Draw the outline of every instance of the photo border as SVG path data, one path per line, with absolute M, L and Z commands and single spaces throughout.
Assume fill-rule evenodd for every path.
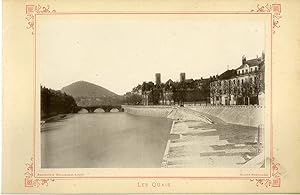
M 38 176 L 36 170 L 36 137 L 37 129 L 33 127 L 33 154 L 30 162 L 25 164 L 26 168 L 25 177 L 25 187 L 31 187 L 48 186 L 48 182 L 58 180 L 103 178 L 101 179 L 151 179 L 155 178 L 160 179 L 180 179 L 203 180 L 221 180 L 225 179 L 248 180 L 256 182 L 256 186 L 275 187 L 280 187 L 281 177 L 280 178 L 279 168 L 280 164 L 275 161 L 273 150 L 273 130 L 272 107 L 272 49 L 273 35 L 278 28 L 280 28 L 279 21 L 281 18 L 281 4 L 267 4 L 263 6 L 257 5 L 257 9 L 248 11 L 169 11 L 151 12 L 141 11 L 120 11 L 116 12 L 112 11 L 102 12 L 58 12 L 55 10 L 51 10 L 49 5 L 45 6 L 41 6 L 40 4 L 34 5 L 26 5 L 26 12 L 27 28 L 31 33 L 33 38 L 34 50 L 33 54 L 34 64 L 34 96 L 35 100 L 37 96 L 36 79 L 36 18 L 40 15 L 58 15 L 91 14 L 136 14 L 134 15 L 143 14 L 169 15 L 174 14 L 250 14 L 248 15 L 264 14 L 269 15 L 270 19 L 271 30 L 270 35 L 271 35 L 270 62 L 270 95 L 271 93 L 270 102 L 270 154 L 270 165 L 269 176 L 264 177 L 260 176 L 255 177 L 251 176 L 227 177 L 202 177 L 168 176 L 149 177 L 145 176 L 119 176 L 111 177 L 103 176 L 75 177 L 71 176 L 65 177 L 61 177 L 57 176 L 51 177 Z M 37 106 L 34 100 L 34 127 L 36 127 L 37 111 Z

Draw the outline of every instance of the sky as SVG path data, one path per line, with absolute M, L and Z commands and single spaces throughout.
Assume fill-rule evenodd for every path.
M 40 74 L 39 78 L 42 85 L 54 89 L 58 89 L 77 81 L 88 81 L 108 89 L 120 95 L 124 94 L 144 81 L 155 81 L 155 73 L 161 73 L 162 82 L 172 79 L 174 81 L 179 80 L 179 73 L 186 72 L 186 78 L 198 79 L 220 74 L 228 69 L 234 69 L 241 65 L 242 54 L 249 59 L 260 56 L 265 47 L 265 39 L 264 22 L 259 20 L 247 20 L 201 17 L 197 18 L 189 16 L 144 16 L 136 17 L 124 15 L 120 16 L 91 15 L 78 17 L 71 15 L 69 16 L 42 16 L 37 19 L 36 58 Z

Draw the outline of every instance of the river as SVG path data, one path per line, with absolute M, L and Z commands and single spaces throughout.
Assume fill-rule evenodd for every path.
M 122 112 L 120 113 L 95 113 L 77 114 L 69 115 L 65 118 L 59 121 L 45 123 L 41 128 L 41 164 L 42 168 L 137 168 L 142 167 L 147 168 L 160 167 L 167 142 L 169 138 L 169 134 L 172 123 L 170 119 L 136 116 Z

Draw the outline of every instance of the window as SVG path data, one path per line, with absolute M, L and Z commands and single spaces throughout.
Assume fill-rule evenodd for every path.
M 242 78 L 242 83 L 243 85 L 244 81 Z
M 242 74 L 244 74 L 244 70 L 242 70 Z
M 239 87 L 240 81 L 240 80 L 237 80 L 237 84 Z
M 246 73 L 248 73 L 248 69 L 246 69 Z
M 255 71 L 257 71 L 257 67 L 255 67 Z
M 249 82 L 250 80 L 250 85 L 252 82 L 252 78 L 251 76 Z
M 235 84 L 235 80 L 233 80 L 234 85 Z

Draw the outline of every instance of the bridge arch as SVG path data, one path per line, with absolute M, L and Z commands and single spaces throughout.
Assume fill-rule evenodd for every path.
M 119 112 L 123 112 L 125 110 L 120 106 L 122 105 L 101 105 L 97 106 L 83 106 L 79 107 L 80 112 L 83 108 L 84 109 L 88 111 L 88 113 L 92 113 L 96 111 L 94 110 L 101 109 L 105 112 L 117 111 L 116 110 L 116 108 Z
M 88 113 L 88 110 L 85 108 L 80 108 L 78 112 L 76 113 Z
M 101 108 L 98 108 L 93 111 L 96 113 L 102 113 L 106 111 Z
M 112 112 L 120 112 L 120 110 L 116 108 L 113 108 L 109 111 Z

